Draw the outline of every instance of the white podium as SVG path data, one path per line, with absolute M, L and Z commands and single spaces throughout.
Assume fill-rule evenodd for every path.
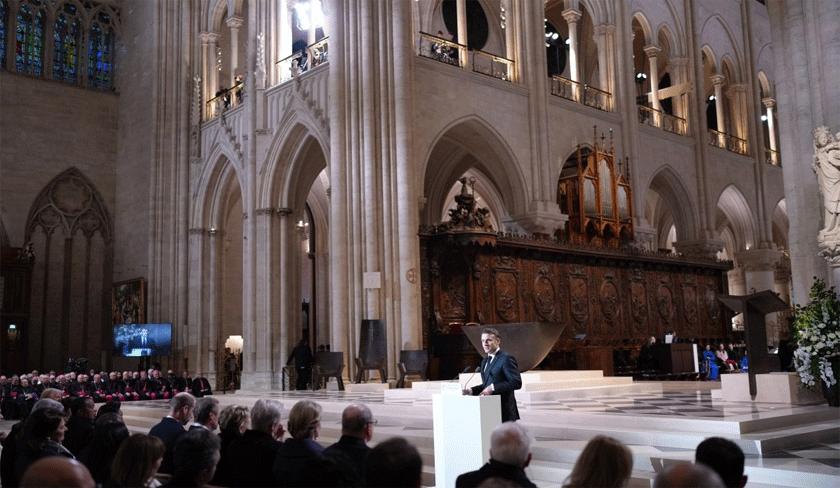
M 482 396 L 462 396 L 460 382 L 443 385 L 440 394 L 433 394 L 433 417 L 435 464 L 435 485 L 439 488 L 450 488 L 455 486 L 456 479 L 460 474 L 478 469 L 489 460 L 490 441 L 492 430 L 501 423 L 501 412 L 500 395 Z

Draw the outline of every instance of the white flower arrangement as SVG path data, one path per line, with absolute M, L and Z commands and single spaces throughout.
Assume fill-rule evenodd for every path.
M 840 355 L 840 303 L 833 287 L 827 288 L 822 280 L 816 279 L 809 294 L 810 303 L 805 306 L 796 306 L 794 321 L 795 336 L 798 347 L 794 354 L 794 363 L 802 383 L 810 388 L 816 388 L 817 379 L 822 381 L 828 388 L 838 383 L 831 365 L 831 358 Z

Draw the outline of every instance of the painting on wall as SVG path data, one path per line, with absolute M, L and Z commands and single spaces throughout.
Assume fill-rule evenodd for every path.
M 112 294 L 112 324 L 124 324 L 145 323 L 145 280 L 141 278 L 118 282 L 113 285 Z

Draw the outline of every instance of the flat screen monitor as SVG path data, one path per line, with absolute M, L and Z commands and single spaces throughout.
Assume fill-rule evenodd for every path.
M 114 326 L 113 342 L 115 355 L 126 357 L 161 356 L 168 356 L 171 352 L 172 323 L 160 323 L 146 324 L 118 324 Z

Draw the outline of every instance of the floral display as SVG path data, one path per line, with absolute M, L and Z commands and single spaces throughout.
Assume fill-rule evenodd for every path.
M 828 287 L 821 279 L 815 279 L 809 294 L 809 304 L 805 306 L 796 306 L 794 321 L 795 338 L 798 347 L 794 354 L 794 360 L 801 382 L 809 388 L 817 387 L 818 378 L 829 388 L 837 383 L 836 372 L 832 370 L 831 359 L 840 353 L 840 303 L 833 287 Z

